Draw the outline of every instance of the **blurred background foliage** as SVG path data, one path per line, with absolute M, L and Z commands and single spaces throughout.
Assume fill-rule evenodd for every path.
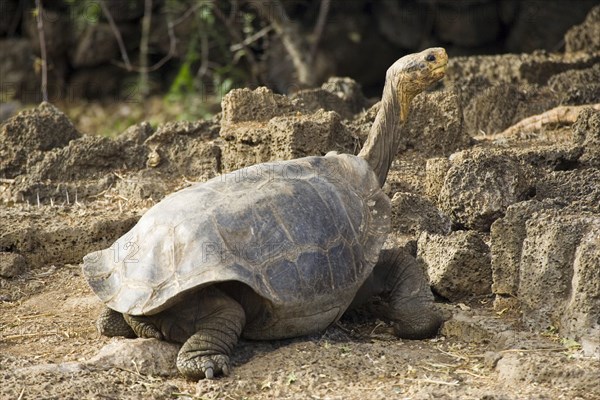
M 89 133 L 113 134 L 143 119 L 155 124 L 170 120 L 208 118 L 218 113 L 222 96 L 233 88 L 265 85 L 280 93 L 290 93 L 303 88 L 317 86 L 333 75 L 349 76 L 360 82 L 367 96 L 379 96 L 385 70 L 399 56 L 431 46 L 445 46 L 451 56 L 513 52 L 562 51 L 564 33 L 571 26 L 581 22 L 596 0 L 463 0 L 170 0 L 0 0 L 0 94 L 3 110 L 14 104 L 37 104 L 43 97 L 41 82 L 45 74 L 47 98 L 66 111 L 82 131 Z

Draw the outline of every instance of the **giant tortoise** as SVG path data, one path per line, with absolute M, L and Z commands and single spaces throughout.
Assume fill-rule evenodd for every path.
M 229 357 L 240 336 L 250 339 L 274 339 L 294 337 L 322 331 L 337 321 L 348 308 L 378 294 L 385 302 L 377 308 L 379 316 L 390 321 L 398 337 L 423 338 L 435 335 L 442 321 L 432 305 L 432 294 L 415 262 L 398 250 L 381 250 L 390 229 L 391 202 L 382 190 L 390 165 L 396 156 L 402 124 L 407 120 L 410 101 L 420 92 L 443 77 L 448 58 L 443 48 L 432 48 L 399 58 L 388 70 L 380 109 L 364 146 L 358 156 L 334 153 L 285 161 L 263 163 L 198 183 L 170 195 L 148 210 L 134 227 L 107 249 L 84 256 L 83 272 L 90 286 L 107 307 L 96 322 L 101 334 L 147 337 L 183 343 L 177 358 L 177 367 L 184 376 L 194 379 L 208 378 L 231 371 Z

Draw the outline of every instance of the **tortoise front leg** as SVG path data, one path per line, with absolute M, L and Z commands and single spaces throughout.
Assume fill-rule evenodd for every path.
M 98 317 L 96 323 L 97 330 L 102 335 L 111 337 L 116 336 L 135 337 L 135 333 L 130 326 L 125 320 L 123 314 L 107 307 L 105 307 Z
M 443 321 L 442 317 L 435 307 L 433 296 L 424 273 L 413 256 L 404 249 L 387 249 L 381 251 L 379 259 L 372 274 L 359 291 L 353 304 L 357 305 L 371 297 L 377 295 L 382 298 L 383 304 L 374 305 L 371 309 L 374 313 L 392 322 L 395 333 L 398 337 L 408 339 L 422 339 L 436 336 Z
M 227 376 L 230 372 L 230 362 L 229 357 L 240 336 L 245 324 L 245 312 L 241 305 L 222 291 L 213 287 L 211 287 L 202 291 L 202 295 L 198 299 L 199 305 L 195 325 L 196 333 L 187 339 L 179 351 L 177 362 L 178 369 L 186 377 L 195 380 L 205 378 L 211 379 L 221 373 Z
M 382 250 L 379 262 L 382 268 L 389 269 L 388 282 L 392 285 L 387 299 L 388 305 L 382 310 L 385 317 L 389 318 L 392 322 L 396 335 L 402 338 L 411 339 L 422 339 L 436 336 L 444 320 L 436 308 L 428 280 L 414 257 L 404 249 Z

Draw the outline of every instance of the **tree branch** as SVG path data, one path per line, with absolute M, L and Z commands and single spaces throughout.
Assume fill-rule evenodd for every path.
M 123 58 L 126 67 L 128 71 L 132 71 L 132 66 L 125 46 L 122 37 L 118 28 L 109 10 L 104 1 L 105 0 L 100 0 L 99 3 L 101 8 L 107 19 L 119 46 L 122 58 Z
M 305 44 L 297 30 L 297 26 L 290 21 L 281 3 L 277 0 L 271 0 L 267 2 L 261 1 L 251 3 L 265 19 L 269 21 L 280 38 L 284 47 L 289 55 L 295 68 L 300 85 L 309 86 L 314 85 L 315 79 L 310 62 L 307 56 L 307 49 L 303 48 Z
M 160 60 L 151 66 L 147 67 L 130 65 L 118 62 L 113 62 L 113 64 L 131 71 L 140 72 L 138 73 L 147 72 L 153 72 L 159 69 L 175 55 L 176 49 L 177 39 L 174 32 L 174 27 L 176 24 L 171 21 L 168 13 L 166 13 L 165 17 L 167 24 L 167 29 L 170 41 L 168 53 Z M 181 23 L 184 18 L 179 18 L 177 23 Z
M 230 51 L 234 52 L 240 50 L 244 48 L 244 46 L 248 46 L 257 40 L 263 37 L 274 29 L 270 25 L 263 28 L 257 32 L 247 37 L 240 43 L 230 45 Z
M 142 34 L 140 42 L 140 81 L 139 79 L 140 95 L 145 96 L 149 94 L 148 60 L 149 40 L 152 16 L 152 0 L 145 0 L 144 14 L 142 20 Z
M 314 62 L 318 48 L 318 46 L 324 30 L 331 4 L 331 0 L 321 0 L 318 18 L 313 31 L 313 42 L 311 46 L 310 55 L 310 59 L 311 63 Z
M 243 43 L 244 39 L 234 26 L 230 18 L 226 17 L 220 9 L 215 1 L 211 0 L 214 6 L 213 11 L 217 17 L 225 26 L 231 37 L 242 45 L 245 55 L 250 65 L 251 69 L 251 75 L 253 80 L 255 81 L 259 70 L 258 64 L 255 57 L 253 52 Z
M 201 42 L 201 63 L 199 68 L 197 72 L 197 77 L 203 78 L 207 74 L 209 66 L 208 67 L 209 61 L 209 44 L 208 35 L 205 29 L 202 29 L 200 34 L 201 34 L 200 40 Z
M 41 61 L 41 80 L 42 78 L 41 87 L 42 97 L 43 101 L 48 102 L 47 79 L 47 54 L 45 38 L 43 22 L 43 9 L 40 0 L 35 0 L 36 7 L 37 13 L 36 17 L 37 23 L 37 27 L 40 45 Z
M 194 5 L 189 8 L 176 20 L 173 23 L 174 26 L 178 25 L 188 18 L 193 14 L 201 7 L 204 5 L 202 1 L 198 2 Z

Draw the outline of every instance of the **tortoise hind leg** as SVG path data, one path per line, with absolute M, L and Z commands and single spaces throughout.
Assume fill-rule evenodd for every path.
M 424 273 L 413 256 L 404 249 L 386 249 L 381 252 L 378 262 L 371 276 L 359 293 L 382 296 L 383 304 L 374 305 L 372 310 L 383 318 L 391 321 L 395 332 L 398 337 L 408 339 L 423 339 L 435 336 L 443 322 L 443 318 L 435 306 L 433 296 Z
M 198 306 L 194 323 L 195 333 L 184 343 L 179 352 L 177 360 L 177 366 L 180 372 L 188 378 L 193 379 L 212 378 L 221 373 L 228 376 L 230 369 L 229 357 L 240 336 L 245 324 L 245 312 L 241 305 L 222 291 L 213 286 L 203 290 L 198 300 Z
M 123 314 L 109 308 L 105 307 L 98 317 L 96 323 L 97 330 L 102 335 L 111 337 L 114 336 L 122 336 L 131 338 L 136 336 L 133 330 L 125 320 Z

